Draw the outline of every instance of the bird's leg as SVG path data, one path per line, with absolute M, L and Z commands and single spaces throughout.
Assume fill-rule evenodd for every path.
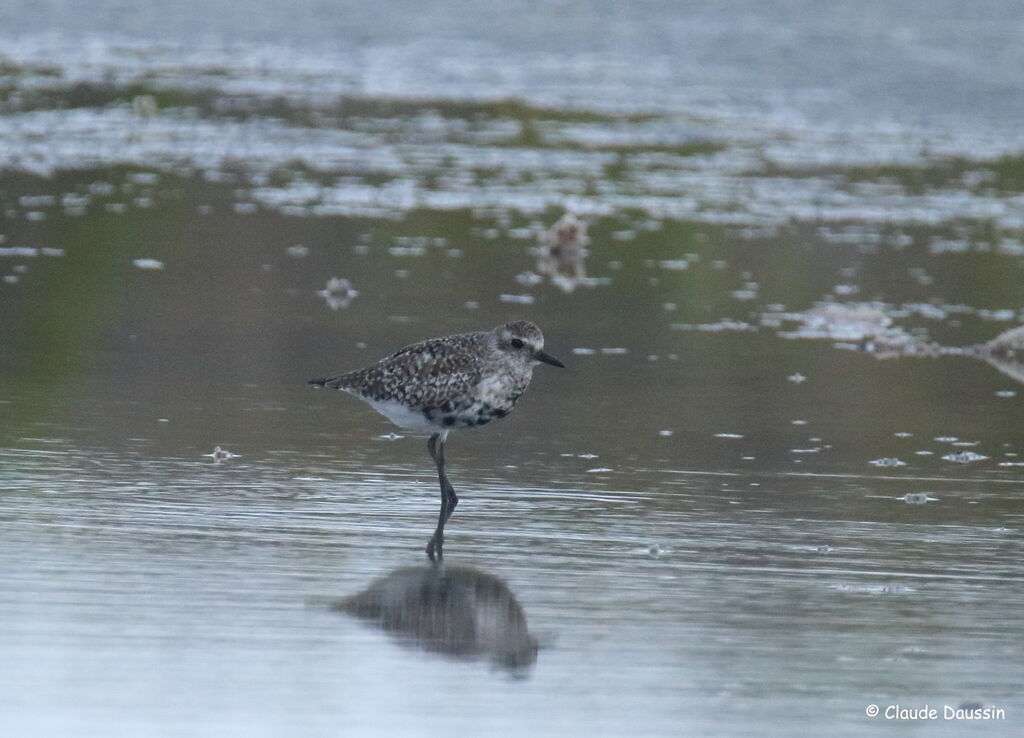
M 442 496 L 438 525 L 434 533 L 428 542 L 426 549 L 426 553 L 431 562 L 437 563 L 443 561 L 443 533 L 444 525 L 447 515 L 447 508 L 446 499 Z
M 426 548 L 426 553 L 432 562 L 439 562 L 443 560 L 443 537 L 444 527 L 458 501 L 457 497 L 446 475 L 444 468 L 444 440 L 439 433 L 434 433 L 428 441 L 428 450 L 437 467 L 441 496 L 441 503 L 437 527 Z
M 445 515 L 445 523 L 447 523 L 459 501 L 455 491 L 448 478 L 445 471 L 445 463 L 444 448 L 446 439 L 442 437 L 437 448 L 437 456 L 435 460 L 438 465 L 439 475 L 439 481 L 441 485 L 443 495 L 445 495 L 447 500 L 447 507 Z

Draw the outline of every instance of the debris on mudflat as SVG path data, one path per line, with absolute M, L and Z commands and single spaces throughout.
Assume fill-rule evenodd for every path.
M 357 290 L 353 289 L 351 284 L 347 279 L 334 277 L 329 279 L 325 289 L 318 291 L 317 295 L 323 297 L 328 307 L 332 310 L 344 309 L 350 304 L 353 298 L 359 294 Z
M 156 118 L 159 114 L 159 107 L 154 96 L 146 94 L 136 95 L 131 101 L 131 106 L 133 114 L 137 117 L 142 118 Z
M 590 242 L 585 222 L 581 221 L 572 213 L 566 213 L 540 236 L 537 266 L 536 270 L 538 274 L 547 276 L 553 284 L 567 293 L 572 292 L 578 284 L 586 280 L 585 260 L 588 253 L 586 246 Z
M 896 499 L 910 505 L 922 505 L 928 502 L 937 501 L 938 498 L 930 497 L 927 493 L 917 492 L 907 493 L 903 496 Z
M 942 456 L 943 460 L 949 461 L 954 463 L 963 464 L 971 463 L 975 461 L 988 459 L 990 457 L 970 451 L 963 451 L 961 452 L 953 453 Z
M 1006 331 L 984 344 L 969 347 L 964 351 L 968 354 L 983 359 L 1002 373 L 1018 382 L 1024 383 L 1024 326 L 1020 326 Z
M 520 284 L 529 287 L 533 286 L 542 282 L 544 278 L 542 275 L 532 272 L 524 272 L 515 276 L 516 281 Z
M 827 339 L 842 341 L 861 341 L 867 338 L 885 335 L 890 329 L 893 320 L 880 305 L 872 303 L 820 303 L 813 308 L 799 313 L 767 313 L 762 316 L 762 324 L 776 324 L 795 321 L 799 324 L 795 330 L 780 332 L 780 338 Z M 901 330 L 895 329 L 898 334 L 903 334 Z
M 879 359 L 906 358 L 934 358 L 942 356 L 964 356 L 983 360 L 1007 376 L 1020 383 L 1024 383 L 1024 325 L 1004 332 L 986 343 L 961 347 L 948 347 L 914 338 L 908 334 L 895 332 L 891 329 L 881 336 L 866 338 L 853 348 L 867 352 Z
M 910 332 L 898 325 L 894 325 L 890 308 L 882 303 L 849 303 L 821 302 L 806 311 L 791 313 L 771 310 L 760 315 L 760 327 L 780 329 L 786 323 L 797 322 L 796 329 L 778 332 L 779 337 L 795 339 L 829 339 L 835 341 L 834 347 L 868 353 L 880 360 L 903 358 L 936 358 L 946 356 L 960 356 L 984 360 L 999 371 L 1018 382 L 1024 383 L 1024 325 L 1006 331 L 985 343 L 965 346 L 944 346 Z M 672 325 L 672 329 L 681 329 L 686 326 Z M 999 396 L 1012 396 L 1011 392 Z M 916 312 L 923 311 L 919 305 Z
M 670 330 L 685 331 L 695 331 L 716 333 L 719 332 L 756 332 L 758 328 L 744 321 L 735 320 L 730 318 L 723 318 L 717 322 L 711 323 L 692 324 L 684 323 L 673 323 L 669 325 Z
M 499 297 L 499 301 L 505 303 L 511 303 L 528 305 L 535 303 L 535 296 L 528 294 L 501 294 Z
M 221 463 L 226 460 L 240 457 L 241 455 L 222 448 L 216 445 L 212 453 L 204 454 L 204 456 L 214 459 L 214 463 Z
M 885 457 L 873 460 L 868 463 L 878 467 L 897 467 L 906 466 L 906 463 L 894 457 Z
M 958 349 L 942 346 L 933 342 L 924 342 L 907 334 L 894 332 L 887 335 L 868 338 L 860 342 L 855 348 L 870 354 L 876 358 L 882 360 L 900 358 L 935 358 L 943 355 L 956 354 L 960 353 Z
M 996 356 L 1008 360 L 1014 360 L 1019 363 L 1024 361 L 1024 325 L 1004 332 L 986 343 L 972 348 L 980 355 L 987 357 Z

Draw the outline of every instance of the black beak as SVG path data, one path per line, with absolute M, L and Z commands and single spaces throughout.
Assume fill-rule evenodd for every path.
M 533 358 L 537 361 L 546 363 L 559 368 L 565 368 L 565 365 L 557 359 L 541 350 L 538 350 L 533 354 Z

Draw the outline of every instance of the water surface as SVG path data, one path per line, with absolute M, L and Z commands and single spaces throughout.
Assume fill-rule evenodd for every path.
M 9 735 L 304 735 L 724 735 L 865 734 L 897 723 L 865 715 L 868 705 L 1003 707 L 1005 721 L 899 723 L 916 734 L 1009 735 L 1022 712 L 1022 378 L 1019 343 L 986 354 L 976 348 L 1024 324 L 1024 210 L 1016 30 L 1011 4 L 989 3 L 954 23 L 934 5 L 903 4 L 894 16 L 833 10 L 809 17 L 796 2 L 780 8 L 800 23 L 767 22 L 757 7 L 724 19 L 711 7 L 667 20 L 662 5 L 565 4 L 506 23 L 474 25 L 475 14 L 442 10 L 450 25 L 385 24 L 365 14 L 327 22 L 310 9 L 241 28 L 214 2 L 207 36 L 190 38 L 189 23 L 169 10 L 98 15 L 86 45 L 56 16 L 6 8 L 0 107 L 0 567 L 0 728 Z M 448 442 L 449 473 L 462 501 L 446 535 L 447 573 L 429 573 L 423 553 L 440 498 L 423 438 L 397 430 L 352 397 L 307 388 L 305 379 L 362 365 L 425 336 L 490 327 L 513 317 L 537 321 L 566 371 L 543 367 L 511 417 Z M 536 275 L 539 235 L 567 210 L 589 225 L 588 280 L 569 292 Z M 359 294 L 341 300 L 330 279 L 344 277 Z M 208 456 L 217 445 L 239 455 L 220 463 Z M 446 64 L 424 64 L 441 44 Z

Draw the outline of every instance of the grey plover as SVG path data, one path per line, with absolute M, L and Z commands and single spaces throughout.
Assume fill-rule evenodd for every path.
M 443 529 L 459 501 L 445 473 L 444 449 L 448 434 L 454 430 L 481 426 L 509 414 L 529 384 L 534 366 L 541 362 L 563 368 L 563 363 L 543 351 L 544 339 L 541 330 L 531 322 L 519 320 L 503 324 L 492 330 L 446 336 L 410 345 L 366 368 L 336 376 L 309 380 L 312 385 L 342 390 L 363 400 L 398 426 L 411 430 L 429 432 L 428 450 L 437 468 L 441 495 L 441 504 L 437 527 L 425 549 L 432 562 L 443 559 Z

